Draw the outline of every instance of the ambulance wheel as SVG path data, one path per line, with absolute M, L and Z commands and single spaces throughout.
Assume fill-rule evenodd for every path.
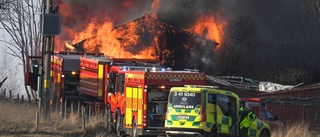
M 216 136 L 217 132 L 216 134 L 216 130 L 215 126 L 216 128 L 215 124 L 214 127 L 213 125 L 209 133 L 205 134 L 205 136 L 203 137 L 212 137 Z
M 112 120 L 112 116 L 111 111 L 109 107 L 106 107 L 106 124 L 107 132 L 110 132 L 108 133 L 112 132 L 113 128 L 112 130 L 112 124 L 113 124 Z
M 138 137 L 137 130 L 137 125 L 135 121 L 135 119 L 133 119 L 132 124 L 132 137 Z
M 260 136 L 261 137 L 270 137 L 270 132 L 267 130 L 265 129 L 261 131 Z

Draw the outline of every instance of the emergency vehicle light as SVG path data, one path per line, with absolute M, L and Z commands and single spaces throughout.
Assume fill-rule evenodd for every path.
M 169 68 L 157 67 L 143 66 L 142 66 L 122 66 L 120 69 L 123 71 L 133 70 L 144 71 L 154 71 L 152 72 L 159 71 L 168 71 L 172 70 Z
M 128 70 L 125 66 L 124 68 L 123 66 L 122 71 L 127 71 Z
M 74 71 L 72 71 L 71 74 L 74 75 L 77 73 Z
M 61 75 L 62 78 L 66 77 L 64 76 L 66 75 Z
M 165 86 L 161 86 L 158 88 L 165 89 Z
M 156 71 L 156 68 L 154 67 L 153 66 L 152 71 Z

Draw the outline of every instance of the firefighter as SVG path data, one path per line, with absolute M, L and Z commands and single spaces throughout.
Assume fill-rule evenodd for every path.
M 256 115 L 247 107 L 245 106 L 245 102 L 243 101 L 240 102 L 240 107 L 239 111 L 240 115 L 240 137 L 248 137 L 248 130 L 251 124 L 251 122 L 255 120 L 256 119 Z

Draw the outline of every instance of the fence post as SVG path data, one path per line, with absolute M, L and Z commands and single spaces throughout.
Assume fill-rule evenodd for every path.
M 85 118 L 86 120 L 85 115 L 85 106 L 82 106 L 82 114 L 83 128 L 84 132 L 85 130 L 85 123 L 86 122 Z
M 21 95 L 21 100 L 23 103 L 24 99 L 24 95 Z
M 78 116 L 80 119 L 81 114 L 80 113 L 80 101 L 78 101 L 78 107 L 77 105 L 78 109 Z
M 6 98 L 6 89 L 4 89 L 3 92 L 3 97 Z
M 96 121 L 98 121 L 99 117 L 98 118 L 99 113 L 99 109 L 97 104 L 95 104 L 95 113 Z
M 64 111 L 63 114 L 64 112 L 64 117 L 67 118 L 67 100 L 65 100 L 64 105 Z
M 74 101 L 71 101 L 70 112 L 71 110 L 71 116 L 73 116 L 74 106 Z
M 10 89 L 9 94 L 9 98 L 12 99 L 12 91 Z
M 19 94 L 17 94 L 17 99 L 19 102 L 20 99 Z
M 93 105 L 89 105 L 89 112 L 88 113 L 89 115 L 88 119 L 90 119 L 91 118 L 92 106 Z
M 36 112 L 36 130 L 38 130 L 39 124 L 39 112 Z

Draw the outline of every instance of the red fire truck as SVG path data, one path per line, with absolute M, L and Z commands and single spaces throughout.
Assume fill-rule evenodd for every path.
M 187 84 L 205 85 L 205 74 L 203 73 L 188 71 L 174 71 L 160 66 L 158 60 L 146 59 L 135 59 L 113 58 L 105 56 L 95 57 L 90 57 L 82 56 L 80 59 L 80 92 L 85 98 L 85 103 L 92 106 L 92 111 L 99 113 L 105 112 L 107 127 L 108 131 L 116 131 L 118 135 L 129 134 L 134 136 L 141 135 L 155 135 L 160 132 L 164 132 L 164 120 L 165 116 L 167 99 L 170 87 L 175 86 L 183 86 Z
M 83 56 L 101 56 L 104 54 L 100 53 L 99 54 L 95 53 L 88 53 L 68 52 L 60 52 L 54 54 L 51 59 L 51 71 L 50 73 L 53 78 L 53 85 L 54 85 L 53 89 L 54 93 L 53 98 L 53 103 L 60 106 L 62 109 L 61 105 L 64 103 L 69 106 L 71 101 L 81 101 L 80 92 L 79 93 L 80 67 L 80 57 Z
M 123 96 L 124 78 L 126 70 L 126 66 L 145 67 L 155 67 L 159 66 L 158 60 L 150 59 L 145 59 L 123 58 L 114 58 L 106 56 L 100 56 L 96 57 L 88 56 L 84 56 L 80 58 L 80 86 L 79 88 L 81 96 L 83 97 L 87 106 L 91 106 L 93 112 L 99 113 L 105 112 L 107 119 L 108 117 L 107 125 L 107 129 L 111 132 L 115 126 L 113 120 L 115 116 L 117 109 L 118 102 L 123 101 L 125 97 Z

